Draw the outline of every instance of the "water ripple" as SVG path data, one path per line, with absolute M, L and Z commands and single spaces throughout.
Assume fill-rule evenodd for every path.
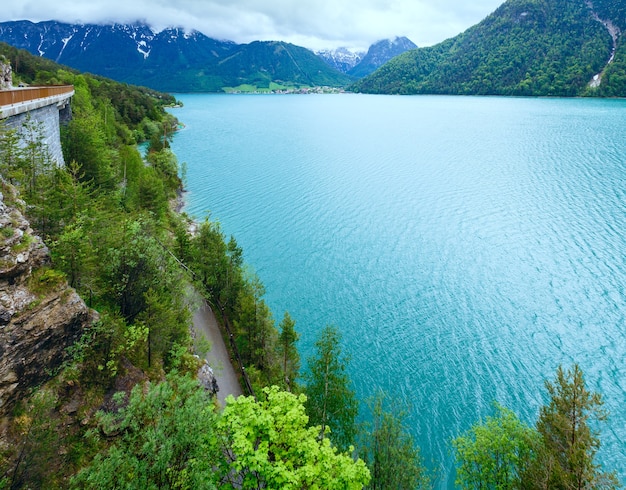
M 234 234 L 267 287 L 267 299 L 278 318 L 286 308 L 298 320 L 303 358 L 310 354 L 316 333 L 328 322 L 341 326 L 351 359 L 351 373 L 359 396 L 364 400 L 381 387 L 411 404 L 410 426 L 427 460 L 441 469 L 440 488 L 451 487 L 454 479 L 449 440 L 492 411 L 491 402 L 497 400 L 532 422 L 544 400 L 543 380 L 552 378 L 557 364 L 579 362 L 592 388 L 601 391 L 612 414 L 603 433 L 600 459 L 626 478 L 626 256 L 626 165 L 626 141 L 621 137 L 626 120 L 625 101 L 430 97 L 249 97 L 183 95 L 184 108 L 174 112 L 188 127 L 174 138 L 174 151 L 188 164 L 189 212 L 201 218 L 209 209 L 227 233 Z

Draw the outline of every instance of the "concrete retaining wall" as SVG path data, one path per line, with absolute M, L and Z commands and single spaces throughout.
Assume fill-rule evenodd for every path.
M 58 165 L 64 165 L 64 160 L 61 147 L 60 134 L 60 123 L 66 124 L 71 118 L 71 107 L 69 98 L 59 101 L 59 97 L 54 100 L 49 100 L 47 105 L 41 104 L 45 99 L 40 99 L 39 104 L 30 103 L 29 106 L 25 112 L 14 111 L 14 115 L 4 118 L 4 124 L 9 128 L 15 128 L 26 141 L 29 137 L 26 123 L 30 121 L 30 127 L 37 128 L 41 135 L 44 143 L 46 144 L 51 157 Z M 2 111 L 6 115 L 8 111 Z M 21 107 L 22 111 L 27 108 Z M 6 105 L 2 108 L 7 109 Z

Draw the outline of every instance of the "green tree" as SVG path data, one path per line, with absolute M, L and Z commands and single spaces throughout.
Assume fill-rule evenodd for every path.
M 0 124 L 0 175 L 10 183 L 15 185 L 19 182 L 23 182 L 25 175 L 25 171 L 22 150 L 20 147 L 20 137 L 16 129 L 7 128 L 3 120 Z
M 251 275 L 245 282 L 239 294 L 237 305 L 237 317 L 235 321 L 235 328 L 237 332 L 237 341 L 243 361 L 248 366 L 254 366 L 262 372 L 266 380 L 265 384 L 274 384 L 279 378 L 279 365 L 276 354 L 276 347 L 278 335 L 270 309 L 264 300 L 265 289 L 259 278 L 255 275 Z
M 72 119 L 66 127 L 64 127 L 61 135 L 65 161 L 76 161 L 79 165 L 82 178 L 85 182 L 91 182 L 97 186 L 112 190 L 115 183 L 112 167 L 112 152 L 109 150 L 103 130 L 103 123 L 96 113 L 89 112 L 90 104 L 84 103 L 87 107 L 83 110 L 76 110 Z M 81 86 L 75 86 L 76 94 L 81 94 L 83 90 Z
M 74 222 L 67 225 L 57 240 L 52 243 L 51 252 L 56 265 L 62 269 L 66 274 L 70 286 L 76 288 L 80 286 L 81 282 L 87 271 L 91 248 L 83 219 L 79 218 Z
M 188 329 L 191 322 L 189 311 L 180 303 L 183 298 L 173 294 L 165 288 L 154 289 L 150 288 L 144 295 L 146 307 L 137 317 L 137 322 L 147 327 L 147 365 L 151 368 L 155 355 L 168 362 L 168 354 L 174 346 L 184 344 L 188 334 Z
M 484 423 L 475 424 L 466 432 L 453 441 L 457 464 L 457 475 L 456 484 L 465 489 L 515 489 L 522 488 L 522 478 L 531 463 L 538 445 L 539 435 L 534 429 L 522 423 L 512 411 L 495 403 L 495 415 L 487 417 Z
M 221 302 L 221 292 L 225 285 L 228 266 L 224 237 L 219 223 L 210 222 L 207 217 L 199 226 L 191 244 L 192 266 L 205 291 L 214 305 L 220 306 Z
M 54 415 L 56 400 L 55 396 L 51 391 L 40 390 L 26 403 L 25 410 L 15 418 L 15 424 L 18 442 L 13 449 L 16 453 L 13 466 L 7 475 L 8 488 L 14 489 L 21 488 L 42 488 L 43 484 L 51 471 L 51 462 L 58 457 L 58 420 Z M 0 475 L 0 489 L 2 486 L 2 475 Z
M 207 393 L 192 378 L 180 376 L 173 371 L 162 383 L 136 386 L 132 392 L 127 406 L 120 408 L 118 413 L 98 413 L 100 431 L 109 436 L 117 435 L 115 442 L 108 450 L 96 456 L 92 462 L 72 479 L 70 488 L 119 488 L 143 490 L 154 489 L 214 489 L 213 470 L 222 456 L 217 450 L 216 415 Z M 98 437 L 94 431 L 91 436 Z
M 358 402 L 349 377 L 345 371 L 350 358 L 343 355 L 341 347 L 341 334 L 337 327 L 329 325 L 323 328 L 315 344 L 316 350 L 315 354 L 308 359 L 308 370 L 305 375 L 307 401 L 306 405 L 311 425 L 319 425 L 321 429 L 321 438 L 325 436 L 327 429 L 330 429 L 330 438 L 341 450 L 345 450 L 354 443 L 356 432 L 355 418 L 358 412 Z
M 219 426 L 223 439 L 223 450 L 228 456 L 225 466 L 221 468 L 221 488 L 235 488 L 248 489 L 271 488 L 288 490 L 322 488 L 360 489 L 369 482 L 369 472 L 363 460 L 353 460 L 349 454 L 338 453 L 329 440 L 319 438 L 319 427 L 307 427 L 308 418 L 304 408 L 305 395 L 297 396 L 274 387 L 264 389 L 264 399 L 257 401 L 252 397 L 228 398 Z
M 109 236 L 102 236 L 106 256 L 104 261 L 102 279 L 106 282 L 108 289 L 108 295 L 118 307 L 125 319 L 129 322 L 134 321 L 135 317 L 145 309 L 146 305 L 145 293 L 151 288 L 157 288 L 164 285 L 170 278 L 164 271 L 172 271 L 167 265 L 167 257 L 155 237 L 154 231 L 150 229 L 150 221 L 142 218 L 136 220 L 123 218 L 122 222 L 118 224 L 119 230 L 113 230 L 107 226 Z
M 40 187 L 38 186 L 38 182 L 41 175 L 45 174 L 52 166 L 52 160 L 49 152 L 44 140 L 43 127 L 43 123 L 34 120 L 28 115 L 26 120 L 22 126 L 21 132 L 22 152 L 25 169 L 25 181 L 22 183 L 25 194 L 29 201 L 36 201 L 39 196 Z
M 424 489 L 431 488 L 431 480 L 421 458 L 419 449 L 404 424 L 406 412 L 397 408 L 396 403 L 391 410 L 385 410 L 385 402 L 389 401 L 393 404 L 395 400 L 389 400 L 383 392 L 378 392 L 372 402 L 372 420 L 367 424 L 360 443 L 360 452 L 371 473 L 371 481 L 367 488 L 375 490 L 406 489 Z
M 527 474 L 526 478 L 533 488 L 574 489 L 579 490 L 593 488 L 617 488 L 618 484 L 614 473 L 605 473 L 595 461 L 595 456 L 600 446 L 599 432 L 590 426 L 590 421 L 593 425 L 597 422 L 606 420 L 608 413 L 602 408 L 603 400 L 599 393 L 589 391 L 586 386 L 583 373 L 578 365 L 574 364 L 572 368 L 565 371 L 562 366 L 558 367 L 554 382 L 546 381 L 545 385 L 549 396 L 549 403 L 541 408 L 537 425 L 537 429 L 541 436 L 543 446 L 536 463 Z
M 300 336 L 295 329 L 295 321 L 286 311 L 283 318 L 279 326 L 280 330 L 278 345 L 278 349 L 282 362 L 282 369 L 286 385 L 291 392 L 298 375 L 300 364 L 300 360 L 296 344 Z

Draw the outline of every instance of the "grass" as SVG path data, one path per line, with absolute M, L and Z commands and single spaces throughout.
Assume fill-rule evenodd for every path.
M 5 227 L 0 230 L 0 234 L 3 238 L 7 239 L 12 237 L 14 233 L 14 231 L 13 227 L 9 225 L 10 226 Z
M 33 241 L 33 239 L 32 235 L 28 234 L 24 234 L 21 241 L 12 246 L 11 251 L 14 253 L 20 253 L 28 249 L 28 248 Z
M 64 273 L 47 267 L 43 267 L 33 272 L 33 273 L 29 280 L 28 285 L 31 292 L 39 297 L 42 297 L 55 290 L 66 281 L 66 277 Z
M 287 85 L 279 84 L 275 82 L 270 82 L 269 87 L 259 87 L 256 85 L 248 84 L 244 84 L 234 87 L 223 87 L 222 90 L 227 93 L 272 93 L 278 91 L 293 90 L 297 90 L 303 88 L 309 88 L 305 86 Z

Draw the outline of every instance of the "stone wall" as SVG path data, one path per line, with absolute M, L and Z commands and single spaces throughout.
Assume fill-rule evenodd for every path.
M 24 125 L 30 118 L 30 122 L 40 129 L 43 140 L 47 147 L 51 157 L 58 165 L 64 165 L 64 160 L 62 152 L 60 136 L 60 121 L 62 116 L 65 122 L 70 120 L 71 114 L 69 100 L 65 108 L 60 110 L 56 104 L 49 105 L 20 114 L 5 119 L 6 127 L 15 129 L 25 137 Z

